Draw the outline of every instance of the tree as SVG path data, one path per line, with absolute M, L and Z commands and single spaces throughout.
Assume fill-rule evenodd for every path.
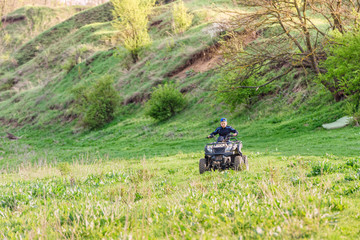
M 224 65 L 224 72 L 234 71 L 238 73 L 232 80 L 234 90 L 248 88 L 259 89 L 283 77 L 295 69 L 305 72 L 310 71 L 318 75 L 327 71 L 319 66 L 319 62 L 327 57 L 322 44 L 329 40 L 329 30 L 337 29 L 343 33 L 351 28 L 347 27 L 357 24 L 357 17 L 360 11 L 359 3 L 352 0 L 347 1 L 335 0 L 256 0 L 252 1 L 238 0 L 239 4 L 253 9 L 247 12 L 234 10 L 226 11 L 231 20 L 226 24 L 231 30 L 226 37 L 231 40 L 227 43 L 226 57 L 227 61 Z M 322 84 L 333 94 L 336 100 L 341 100 L 343 96 L 337 83 L 322 80 Z M 311 15 L 320 13 L 328 23 L 328 28 L 324 30 L 317 27 Z M 269 77 L 270 70 L 277 70 L 278 75 Z M 245 80 L 251 77 L 254 81 Z M 249 81 L 253 85 L 248 85 Z
M 336 78 L 341 90 L 347 97 L 347 113 L 353 115 L 356 122 L 358 124 L 360 120 L 360 68 L 359 64 L 360 60 L 360 30 L 356 30 L 358 31 L 341 34 L 337 32 L 332 39 L 333 44 L 329 44 L 326 48 L 326 50 L 328 57 L 321 65 L 327 69 L 327 72 L 320 77 L 329 82 Z
M 151 41 L 147 28 L 148 22 L 148 15 L 150 14 L 155 3 L 155 0 L 111 0 L 114 7 L 113 14 L 115 20 L 113 21 L 112 25 L 119 31 L 117 36 L 121 43 L 131 54 L 133 61 L 136 62 L 139 56 L 139 52 L 145 47 L 149 45 Z
M 322 15 L 325 20 L 329 23 L 330 29 L 334 30 L 338 30 L 339 32 L 343 34 L 353 27 L 357 27 L 359 25 L 360 1 L 356 0 L 310 0 L 308 4 L 313 12 L 317 13 Z
M 193 15 L 191 15 L 187 13 L 187 9 L 184 4 L 183 1 L 179 1 L 179 2 L 174 4 L 173 7 L 172 13 L 173 17 L 173 28 L 175 33 L 182 33 L 188 29 L 191 25 L 192 23 Z

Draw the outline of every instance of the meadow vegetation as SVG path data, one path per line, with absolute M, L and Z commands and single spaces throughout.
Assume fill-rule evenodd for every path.
M 81 163 L 82 159 L 75 159 L 64 172 L 64 165 L 45 165 L 40 168 L 21 168 L 17 174 L 2 175 L 1 200 L 0 236 L 7 238 L 41 237 L 66 238 L 155 238 L 219 238 L 238 239 L 239 237 L 268 239 L 279 238 L 337 238 L 341 236 L 351 239 L 358 237 L 359 211 L 359 171 L 360 163 L 358 158 L 346 158 L 329 155 L 325 157 L 306 157 L 302 156 L 278 157 L 260 153 L 247 153 L 251 161 L 251 167 L 249 171 L 236 172 L 232 171 L 210 172 L 199 176 L 197 162 L 202 154 L 178 154 L 167 157 L 141 158 L 130 160 L 111 160 L 98 158 L 90 163 Z

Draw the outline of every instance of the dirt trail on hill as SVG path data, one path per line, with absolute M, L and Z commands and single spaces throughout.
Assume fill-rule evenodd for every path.
M 196 73 L 202 73 L 210 70 L 214 68 L 220 64 L 222 62 L 223 58 L 221 54 L 217 54 L 219 55 L 207 56 L 206 55 L 202 58 L 197 59 L 195 62 L 185 68 L 181 71 L 174 75 L 173 77 L 185 78 L 190 74 L 193 72 Z
M 167 74 L 165 77 L 171 77 L 185 78 L 194 74 L 195 73 L 200 73 L 208 71 L 214 68 L 222 62 L 223 56 L 220 49 L 221 45 L 217 43 L 205 49 L 195 53 L 190 56 L 186 62 Z
M 26 20 L 26 17 L 24 16 L 17 16 L 13 17 L 3 17 L 1 20 L 2 24 L 2 28 L 5 29 L 7 25 L 15 23 L 21 21 Z
M 195 73 L 202 73 L 210 70 L 215 68 L 220 65 L 224 60 L 222 48 L 223 47 L 221 43 L 218 42 L 213 45 L 199 52 L 197 52 L 190 56 L 188 60 L 185 63 L 169 73 L 168 73 L 166 77 L 177 77 L 182 79 L 190 76 Z M 245 46 L 257 39 L 258 34 L 255 30 L 250 32 L 246 32 L 238 33 L 236 37 L 240 39 L 240 41 L 236 43 Z M 233 36 L 225 37 L 225 40 L 229 41 L 233 40 Z

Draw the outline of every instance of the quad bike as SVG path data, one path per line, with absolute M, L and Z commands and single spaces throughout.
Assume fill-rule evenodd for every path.
M 216 142 L 210 143 L 205 146 L 205 158 L 200 159 L 199 163 L 199 167 L 200 175 L 206 171 L 214 170 L 219 169 L 217 170 L 233 169 L 236 171 L 245 170 L 249 170 L 249 165 L 248 161 L 247 156 L 243 155 L 241 151 L 242 147 L 242 142 L 232 135 L 225 136 L 224 142 Z

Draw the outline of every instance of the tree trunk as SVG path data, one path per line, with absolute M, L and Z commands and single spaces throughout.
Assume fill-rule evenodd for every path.
M 139 59 L 138 53 L 137 52 L 133 52 L 132 50 L 131 54 L 131 58 L 132 56 L 133 63 L 136 63 Z
M 344 29 L 342 24 L 340 12 L 342 1 L 343 0 L 338 0 L 335 7 L 333 6 L 329 6 L 330 12 L 331 10 L 331 17 L 332 17 L 334 22 L 333 26 L 333 30 L 337 29 L 340 33 L 344 33 Z

